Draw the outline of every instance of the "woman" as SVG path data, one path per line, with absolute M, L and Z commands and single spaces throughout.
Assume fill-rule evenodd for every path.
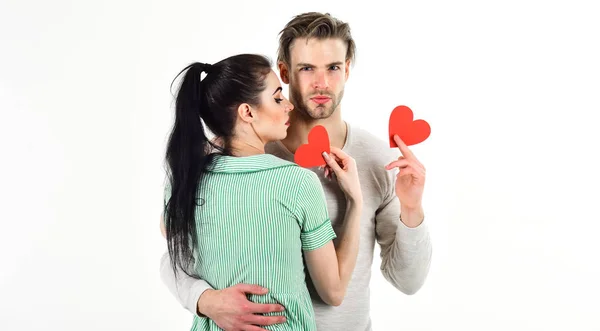
M 356 261 L 359 236 L 359 218 L 362 206 L 362 197 L 354 159 L 332 146 L 332 156 L 325 156 L 348 200 L 348 208 L 345 223 L 347 229 L 336 251 L 332 242 L 336 237 L 328 217 L 324 193 L 317 175 L 309 170 L 264 152 L 265 143 L 285 138 L 292 104 L 283 96 L 280 83 L 267 58 L 257 55 L 243 54 L 230 57 L 213 65 L 195 63 L 181 70 L 186 72 L 177 95 L 175 121 L 166 152 L 170 180 L 166 188 L 164 224 L 173 269 L 191 270 L 191 275 L 205 280 L 217 290 L 241 283 L 253 283 L 269 288 L 269 294 L 261 296 L 250 296 L 249 300 L 260 303 L 279 303 L 285 307 L 286 323 L 264 327 L 271 330 L 316 330 L 311 302 L 305 281 L 303 257 L 315 287 L 324 302 L 333 305 L 341 304 Z M 206 318 L 195 317 L 193 330 L 220 330 L 214 322 Z M 202 121 L 215 136 L 219 144 L 208 141 Z M 207 77 L 201 79 L 203 71 Z M 333 159 L 339 159 L 341 166 Z

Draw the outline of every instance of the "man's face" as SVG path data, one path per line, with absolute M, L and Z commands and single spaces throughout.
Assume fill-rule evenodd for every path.
M 328 39 L 320 40 L 313 38 L 311 39 L 295 39 L 290 48 L 291 62 L 289 68 L 284 65 L 280 64 L 280 70 L 283 82 L 289 83 L 290 95 L 290 100 L 294 105 L 296 111 L 305 117 L 315 119 L 328 118 L 336 111 L 342 99 L 344 91 L 344 85 L 348 77 L 350 62 L 345 60 L 346 56 L 346 45 L 341 39 Z

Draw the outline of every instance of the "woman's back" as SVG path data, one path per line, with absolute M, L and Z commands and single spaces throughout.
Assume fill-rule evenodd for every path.
M 341 304 L 356 261 L 362 200 L 355 162 L 340 150 L 323 156 L 328 166 L 335 171 L 337 179 L 349 200 L 345 236 L 337 249 L 331 240 L 336 237 L 327 213 L 324 191 L 316 174 L 295 164 L 264 153 L 265 142 L 280 141 L 286 137 L 293 106 L 283 95 L 280 81 L 267 57 L 250 54 L 239 54 L 220 61 L 214 65 L 196 62 L 183 69 L 180 73 L 186 72 L 176 97 L 175 118 L 166 151 L 169 178 L 162 231 L 166 238 L 173 270 L 190 270 L 190 261 L 194 261 L 194 272 L 216 289 L 224 289 L 242 283 L 259 285 L 269 290 L 268 295 L 248 297 L 257 303 L 277 303 L 285 307 L 286 323 L 264 327 L 271 330 L 316 330 L 312 306 L 305 282 L 305 264 L 322 299 L 333 305 Z M 206 318 L 195 317 L 193 330 L 218 330 L 217 324 Z M 207 130 L 215 135 L 213 142 L 208 139 Z M 218 151 L 221 156 L 210 154 L 212 150 Z
M 322 188 L 315 174 L 292 163 L 268 154 L 240 157 L 223 156 L 216 159 L 215 164 L 205 178 L 199 196 L 199 206 L 196 210 L 197 245 L 195 272 L 217 290 L 241 283 L 256 284 L 269 288 L 269 294 L 258 296 L 251 296 L 250 300 L 259 303 L 278 303 L 284 306 L 287 323 L 266 328 L 272 330 L 315 330 L 312 304 L 305 283 L 305 271 L 302 251 L 319 248 L 335 237 L 328 216 Z M 217 329 L 217 325 L 205 318 L 196 318 L 194 325 L 202 330 Z

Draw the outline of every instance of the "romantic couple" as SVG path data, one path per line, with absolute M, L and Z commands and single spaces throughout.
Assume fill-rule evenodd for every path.
M 420 289 L 428 274 L 432 250 L 422 205 L 426 169 L 400 139 L 395 137 L 400 150 L 390 148 L 387 142 L 345 122 L 341 115 L 341 101 L 356 49 L 348 25 L 327 14 L 311 12 L 296 16 L 281 30 L 277 60 L 279 77 L 266 57 L 249 54 L 236 55 L 213 64 L 194 63 L 186 67 L 176 98 L 176 117 L 167 147 L 168 181 L 165 190 L 165 208 L 161 222 L 161 230 L 169 246 L 161 261 L 161 278 L 182 306 L 194 314 L 192 330 L 324 330 L 371 331 L 369 286 L 375 241 L 381 246 L 381 274 L 399 291 L 411 295 Z M 324 125 L 330 137 L 331 153 L 322 155 L 327 166 L 307 169 L 294 164 L 294 154 L 300 145 L 307 143 L 308 132 L 316 125 Z M 289 86 L 289 102 L 283 95 L 280 80 Z M 202 121 L 215 137 L 209 140 Z

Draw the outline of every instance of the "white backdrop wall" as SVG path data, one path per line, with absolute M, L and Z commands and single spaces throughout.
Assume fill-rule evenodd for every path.
M 430 139 L 411 148 L 428 170 L 424 201 L 434 247 L 431 271 L 423 288 L 411 297 L 394 290 L 380 275 L 378 254 L 373 265 L 372 316 L 375 330 L 599 330 L 597 299 L 600 295 L 598 188 L 598 114 L 600 110 L 600 23 L 593 1 L 476 1 L 368 2 L 352 5 L 344 1 L 249 1 L 243 4 L 226 1 L 1 1 L 0 6 L 0 117 L 2 229 L 0 235 L 0 330 L 189 330 L 191 316 L 174 299 L 159 279 L 159 259 L 165 248 L 158 226 L 162 197 L 164 147 L 172 118 L 170 82 L 191 61 L 214 62 L 237 53 L 262 53 L 275 60 L 278 33 L 292 16 L 307 11 L 324 11 L 350 23 L 358 48 L 357 63 L 352 69 L 342 105 L 343 118 L 386 139 L 389 113 L 396 105 L 405 104 L 433 126 Z

